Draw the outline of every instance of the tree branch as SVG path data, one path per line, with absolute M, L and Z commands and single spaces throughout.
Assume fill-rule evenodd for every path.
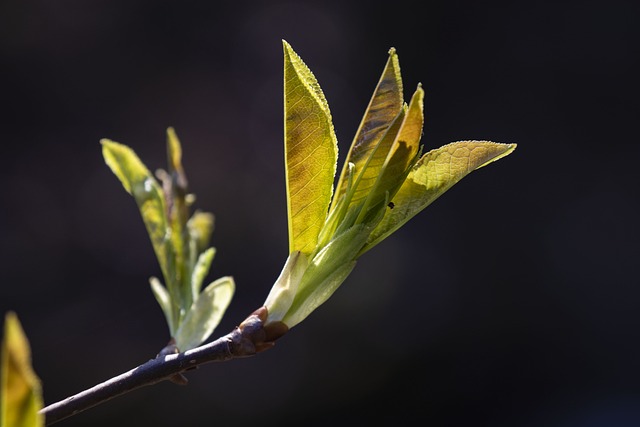
M 267 315 L 266 307 L 262 307 L 253 313 L 231 332 L 210 343 L 201 346 L 181 353 L 165 355 L 161 352 L 157 357 L 133 369 L 70 397 L 47 406 L 40 411 L 45 417 L 45 425 L 51 425 L 111 399 L 142 387 L 168 380 L 184 384 L 183 372 L 193 369 L 205 363 L 230 360 L 235 358 L 251 356 L 272 347 L 275 340 L 286 333 L 288 329 L 283 323 L 264 325 Z

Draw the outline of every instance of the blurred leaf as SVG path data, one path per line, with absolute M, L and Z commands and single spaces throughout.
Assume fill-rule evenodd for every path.
M 215 254 L 215 248 L 210 248 L 200 254 L 193 270 L 191 280 L 191 288 L 194 302 L 200 292 L 200 290 L 204 279 L 208 273 L 213 259 Z
M 516 148 L 516 144 L 504 144 L 485 141 L 462 141 L 448 144 L 425 154 L 412 169 L 403 185 L 392 199 L 394 209 L 388 209 L 383 219 L 373 232 L 361 254 L 370 249 L 396 230 L 472 171 L 508 155 Z
M 171 300 L 170 296 L 167 290 L 156 277 L 149 278 L 151 289 L 164 314 L 168 324 L 170 332 L 172 336 L 175 332 L 175 325 L 173 319 Z
M 232 277 L 222 277 L 209 285 L 199 294 L 196 300 L 184 319 L 175 336 L 176 345 L 182 352 L 196 347 L 209 337 L 210 335 L 218 325 L 231 300 L 235 290 L 235 285 Z
M 349 204 L 354 205 L 366 197 L 375 182 L 381 168 L 388 154 L 389 146 L 393 143 L 395 135 L 387 135 L 389 128 L 403 110 L 403 89 L 398 57 L 394 48 L 389 50 L 389 58 L 363 117 L 345 161 L 332 205 L 334 207 L 341 196 L 345 194 L 347 185 L 346 181 L 349 162 L 353 163 L 358 176 L 355 191 Z
M 182 164 L 182 148 L 174 128 L 170 127 L 167 130 L 167 145 L 169 164 L 169 174 L 176 175 L 175 179 L 177 183 L 177 187 L 186 191 L 187 187 L 187 179 Z
M 122 144 L 105 139 L 101 140 L 105 162 L 119 179 L 127 191 L 132 194 L 139 208 L 165 279 L 172 277 L 174 268 L 173 259 L 173 249 L 170 242 L 170 230 L 166 215 L 166 205 L 162 189 L 156 180 L 132 149 Z
M 338 153 L 337 142 L 327 102 L 314 75 L 287 42 L 283 40 L 284 54 L 285 148 L 285 157 L 290 253 L 298 250 L 305 254 L 309 254 L 315 249 L 319 233 L 325 221 L 332 194 Z
M 106 139 L 102 139 L 101 142 L 103 149 L 103 155 L 106 163 L 118 178 L 128 193 L 134 195 L 133 191 L 136 186 L 144 185 L 147 179 L 155 180 L 150 172 L 133 151 L 125 145 Z
M 30 347 L 27 338 L 15 313 L 9 312 L 5 317 L 4 337 L 2 344 L 2 352 L 0 386 L 0 425 L 8 427 L 37 427 L 44 426 L 44 416 L 38 412 L 43 408 L 43 401 L 40 380 L 32 369 Z
M 192 241 L 196 243 L 196 251 L 199 253 L 203 251 L 208 247 L 214 226 L 214 217 L 211 213 L 196 211 L 189 220 L 187 224 Z
M 169 127 L 167 131 L 167 153 L 169 173 L 163 172 L 159 174 L 162 180 L 170 227 L 170 234 L 173 251 L 175 276 L 168 286 L 171 293 L 176 288 L 180 290 L 179 304 L 181 308 L 190 307 L 194 301 L 191 290 L 191 262 L 192 258 L 190 253 L 191 249 L 188 225 L 187 184 L 186 176 L 182 164 L 182 148 L 179 140 L 173 128 Z

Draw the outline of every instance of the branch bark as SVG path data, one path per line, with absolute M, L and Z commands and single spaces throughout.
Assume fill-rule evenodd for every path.
M 253 313 L 231 332 L 209 343 L 182 353 L 164 355 L 162 351 L 159 356 L 135 368 L 79 393 L 47 406 L 40 411 L 45 417 L 45 425 L 50 425 L 114 398 L 142 387 L 152 385 L 167 380 L 185 384 L 181 373 L 195 368 L 205 363 L 230 360 L 235 358 L 252 356 L 271 347 L 275 344 L 275 340 L 288 331 L 287 326 L 279 322 L 264 325 L 267 315 L 267 310 L 264 306 Z

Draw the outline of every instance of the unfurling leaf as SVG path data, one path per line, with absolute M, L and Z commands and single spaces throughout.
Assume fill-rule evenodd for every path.
M 169 226 L 166 216 L 166 204 L 162 188 L 154 177 L 132 149 L 125 145 L 106 139 L 101 140 L 103 155 L 106 163 L 121 182 L 124 187 L 134 198 L 138 206 L 162 271 L 165 278 L 171 276 L 170 265 L 173 251 L 169 240 L 170 238 Z
M 10 312 L 5 315 L 4 335 L 2 343 L 2 350 L 0 372 L 0 426 L 7 427 L 39 427 L 44 426 L 44 416 L 38 412 L 43 408 L 43 401 L 40 380 L 32 369 L 30 348 L 27 338 L 15 313 Z
M 304 273 L 299 280 L 295 297 L 283 321 L 290 329 L 303 320 L 314 310 L 326 301 L 335 291 L 356 265 L 355 257 L 365 242 L 370 231 L 365 225 L 359 224 L 339 235 L 320 251 L 310 262 Z
M 288 257 L 280 275 L 273 286 L 265 301 L 264 306 L 268 307 L 269 314 L 269 318 L 274 321 L 282 321 L 289 310 L 294 299 L 301 279 L 308 265 L 307 257 L 299 251 L 294 251 Z
M 235 288 L 232 278 L 223 278 L 209 286 L 201 293 L 202 284 L 209 270 L 216 249 L 208 247 L 215 217 L 209 213 L 197 211 L 189 218 L 190 208 L 195 196 L 187 193 L 187 179 L 182 163 L 182 146 L 173 128 L 167 128 L 167 147 L 168 167 L 166 171 L 159 169 L 156 173 L 159 183 L 130 147 L 105 139 L 101 140 L 105 162 L 120 180 L 127 191 L 133 195 L 139 207 L 161 267 L 165 285 L 156 277 L 150 277 L 151 289 L 165 316 L 171 336 L 181 351 L 189 350 L 207 339 L 219 322 L 230 301 Z
M 281 322 L 290 328 L 299 323 L 331 296 L 353 269 L 359 257 L 396 230 L 470 172 L 511 153 L 517 144 L 502 144 L 484 141 L 464 141 L 450 144 L 422 155 L 423 113 L 424 91 L 419 83 L 408 106 L 403 100 L 403 87 L 397 55 L 392 47 L 388 60 L 351 145 L 328 211 L 325 206 L 333 188 L 331 162 L 336 160 L 335 137 L 327 104 L 315 78 L 290 46 L 285 42 L 285 157 L 287 184 L 290 254 L 286 264 L 264 304 L 268 312 L 266 323 Z
M 366 252 L 400 227 L 419 212 L 425 208 L 455 184 L 471 172 L 509 154 L 516 148 L 516 144 L 505 144 L 486 141 L 462 141 L 448 144 L 425 154 L 414 166 L 401 188 L 392 199 L 395 208 L 387 210 L 384 218 L 372 233 L 362 253 Z
M 398 131 L 393 136 L 393 142 L 387 150 L 387 156 L 380 170 L 376 172 L 377 178 L 367 197 L 365 206 L 360 214 L 360 218 L 365 218 L 369 209 L 377 207 L 388 197 L 392 197 L 401 185 L 419 153 L 423 122 L 423 102 L 424 92 L 419 84 L 404 115 Z
M 308 255 L 315 249 L 320 231 L 325 221 L 332 194 L 337 158 L 337 142 L 327 102 L 314 75 L 286 41 L 283 41 L 285 62 L 284 67 L 285 161 L 290 252 L 299 251 Z
M 353 164 L 358 175 L 357 180 L 357 189 L 351 200 L 352 205 L 356 204 L 367 196 L 376 179 L 388 153 L 388 148 L 380 141 L 385 138 L 386 143 L 390 145 L 394 142 L 393 135 L 388 135 L 388 129 L 403 110 L 403 88 L 398 58 L 396 50 L 392 48 L 389 52 L 389 58 L 360 124 L 346 158 L 336 190 L 336 194 L 332 203 L 332 210 L 340 197 L 346 193 L 349 162 Z M 402 122 L 400 118 L 398 125 Z

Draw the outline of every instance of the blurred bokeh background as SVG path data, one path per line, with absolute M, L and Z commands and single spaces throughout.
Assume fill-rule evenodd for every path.
M 519 143 L 514 154 L 470 175 L 377 248 L 364 256 L 350 278 L 327 303 L 277 343 L 277 347 L 256 357 L 205 366 L 190 374 L 187 388 L 165 383 L 141 389 L 61 422 L 59 426 L 294 426 L 362 425 L 374 421 L 403 426 L 418 420 L 423 426 L 618 427 L 640 425 L 640 322 L 638 158 L 640 3 L 632 1 L 502 2 L 453 1 L 433 2 L 266 1 L 254 2 L 59 0 L 5 0 L 0 3 L 0 111 L 2 159 L 0 170 L 0 310 L 16 310 L 32 345 L 34 367 L 43 382 L 47 405 L 152 359 L 169 338 L 164 318 L 150 291 L 147 278 L 160 272 L 135 204 L 103 162 L 98 140 L 106 137 L 131 146 L 151 169 L 165 166 L 165 130 L 173 125 L 183 143 L 185 167 L 198 208 L 213 212 L 217 221 L 212 243 L 218 250 L 209 279 L 231 274 L 237 282 L 237 292 L 215 336 L 228 332 L 262 303 L 288 255 L 282 136 L 282 38 L 288 41 L 316 74 L 331 108 L 343 159 L 392 46 L 398 50 L 407 99 L 420 81 L 425 89 L 425 149 L 468 138 Z

